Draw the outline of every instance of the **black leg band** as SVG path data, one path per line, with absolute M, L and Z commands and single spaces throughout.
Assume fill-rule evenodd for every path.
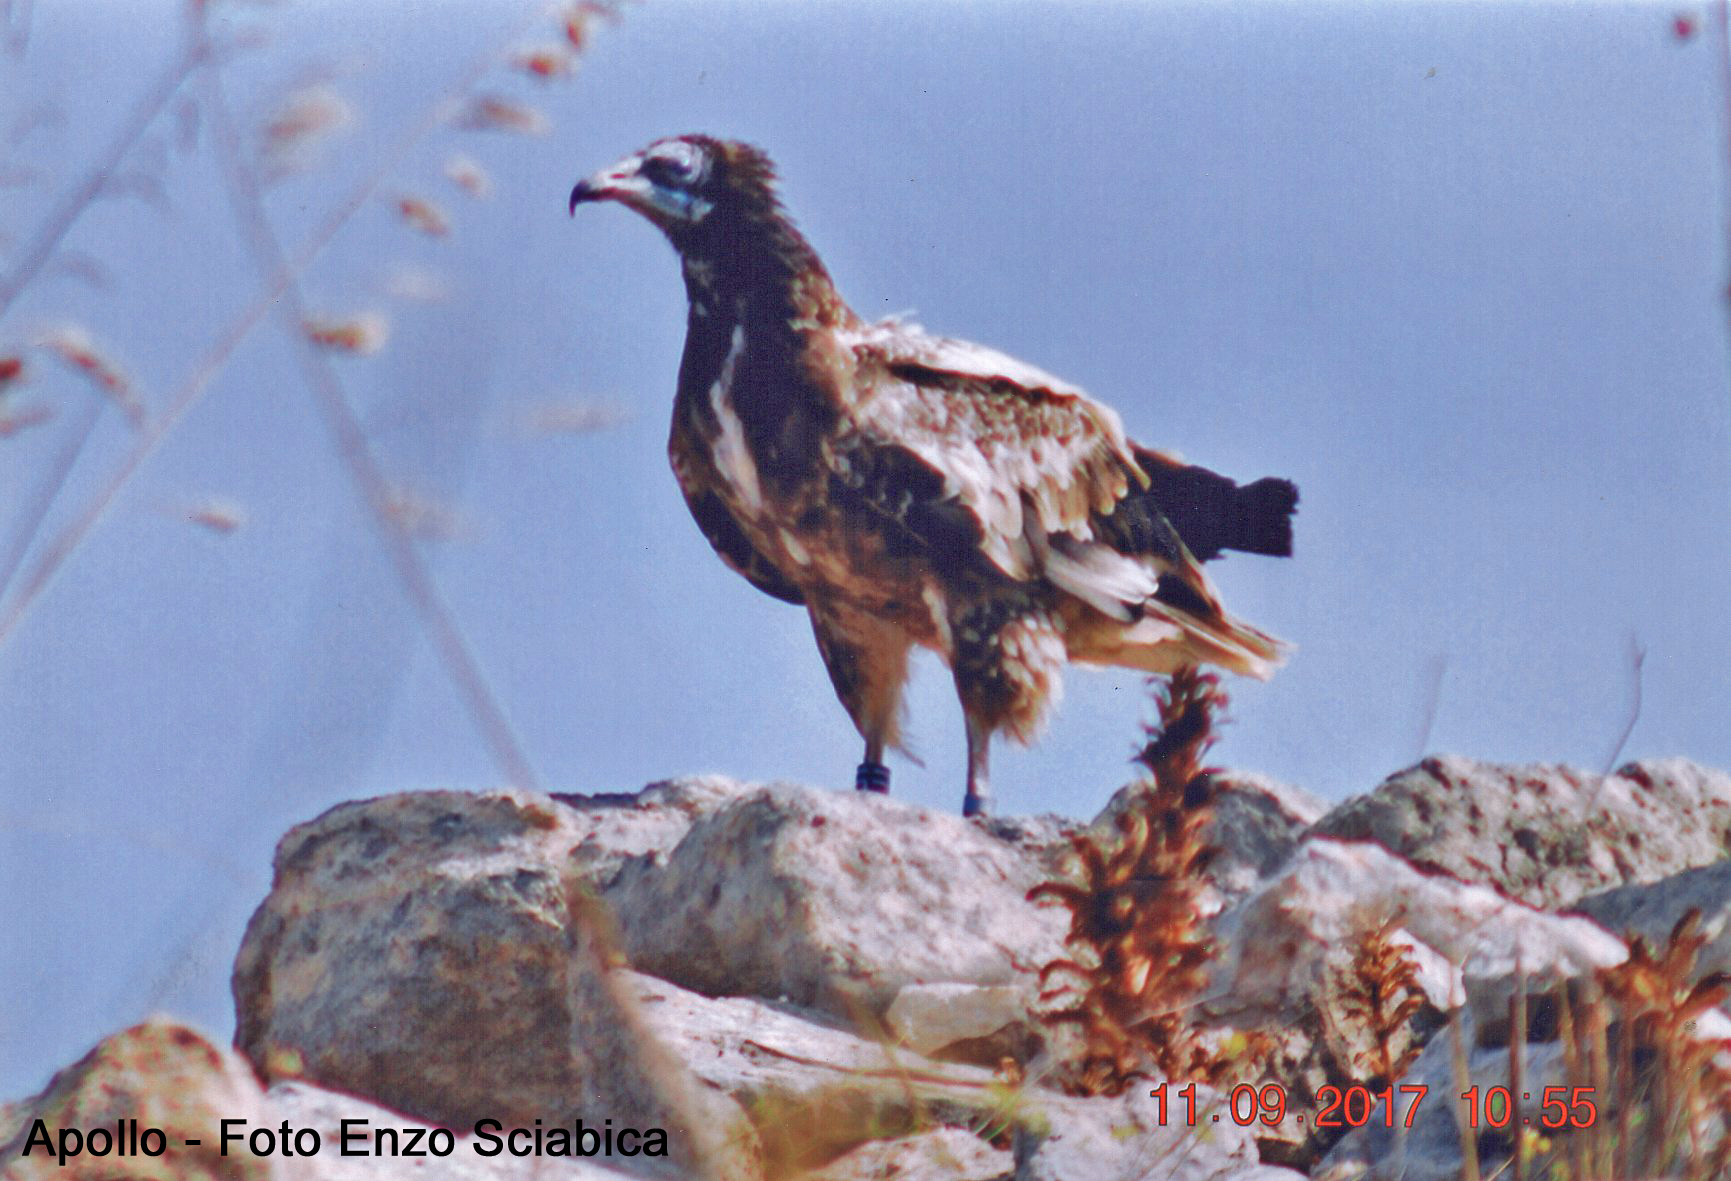
M 986 815 L 989 811 L 987 799 L 970 793 L 964 796 L 962 815 L 966 818 Z
M 890 769 L 884 764 L 869 761 L 860 763 L 856 775 L 856 790 L 868 791 L 887 795 L 890 789 Z

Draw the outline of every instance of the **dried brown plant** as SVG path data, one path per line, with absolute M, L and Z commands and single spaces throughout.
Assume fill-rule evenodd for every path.
M 1597 972 L 1597 984 L 1612 1006 L 1616 1027 L 1616 1099 L 1619 1109 L 1615 1168 L 1641 1167 L 1654 1175 L 1704 1179 L 1731 1176 L 1731 1069 L 1723 1064 L 1731 1043 L 1699 1036 L 1699 1022 L 1731 998 L 1731 973 L 1716 971 L 1696 975 L 1697 960 L 1708 937 L 1699 931 L 1700 910 L 1690 909 L 1676 923 L 1665 942 L 1656 949 L 1640 936 L 1631 940 L 1629 957 L 1623 963 Z
M 1357 1025 L 1370 1044 L 1365 1063 L 1372 1083 L 1389 1085 L 1401 1078 L 1423 1045 L 1422 1040 L 1413 1035 L 1411 1020 L 1428 1002 L 1418 978 L 1418 966 L 1410 947 L 1392 938 L 1402 916 L 1397 914 L 1359 938 L 1349 964 L 1335 978 L 1337 1002 L 1342 1014 Z
M 1048 1025 L 1073 1024 L 1080 1029 L 1084 1049 L 1066 1086 L 1084 1093 L 1120 1094 L 1136 1077 L 1153 1071 L 1168 1078 L 1213 1081 L 1220 1068 L 1188 1016 L 1190 1002 L 1203 988 L 1210 951 L 1199 911 L 1202 873 L 1217 852 L 1203 836 L 1210 817 L 1211 777 L 1201 760 L 1214 739 L 1215 718 L 1227 703 L 1216 677 L 1187 666 L 1174 673 L 1157 697 L 1159 719 L 1135 759 L 1149 772 L 1114 820 L 1116 839 L 1104 839 L 1083 832 L 1071 838 L 1080 880 L 1044 882 L 1029 892 L 1030 899 L 1053 898 L 1070 911 L 1069 944 L 1073 957 L 1047 963 L 1040 974 L 1043 986 L 1054 976 L 1070 976 L 1074 982 L 1046 990 L 1043 1000 L 1066 999 L 1072 1003 L 1041 1015 Z

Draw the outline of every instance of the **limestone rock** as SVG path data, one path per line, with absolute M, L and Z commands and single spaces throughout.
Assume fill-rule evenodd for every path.
M 993 1067 L 1003 1056 L 1025 1064 L 1045 1039 L 1029 1023 L 1030 994 L 1024 989 L 1008 986 L 980 986 L 945 982 L 929 984 L 911 984 L 901 989 L 885 1015 L 885 1024 L 904 1044 L 922 1054 L 948 1056 L 944 1052 L 965 1042 L 967 1060 Z
M 576 944 L 559 863 L 580 835 L 566 809 L 522 793 L 427 792 L 340 805 L 289 832 L 277 849 L 273 888 L 250 922 L 233 971 L 238 1047 L 267 1078 L 302 1078 L 371 1098 L 431 1120 L 467 1127 L 482 1118 L 566 1118 L 582 1081 L 568 1052 L 574 1018 L 569 1006 Z
M 365 1100 L 303 1083 L 283 1083 L 263 1091 L 243 1059 L 185 1026 L 158 1017 L 109 1038 L 78 1063 L 57 1075 L 40 1096 L 6 1108 L 0 1122 L 0 1175 L 10 1181 L 386 1181 L 408 1175 L 426 1181 L 639 1181 L 651 1171 L 630 1173 L 584 1158 L 481 1156 L 475 1149 L 489 1146 L 467 1130 L 453 1131 L 446 1156 L 429 1155 L 431 1126 Z M 137 1119 L 139 1129 L 161 1128 L 168 1148 L 161 1156 L 69 1156 L 64 1168 L 36 1149 L 27 1157 L 19 1155 L 33 1121 L 41 1117 L 50 1129 L 114 1127 L 116 1120 Z M 248 1146 L 252 1132 L 267 1129 L 277 1134 L 285 1122 L 302 1148 L 314 1146 L 310 1153 L 273 1147 L 271 1156 L 255 1155 Z M 222 1155 L 222 1120 L 244 1120 L 243 1138 Z M 357 1137 L 344 1153 L 343 1121 Z
M 344 1120 L 372 1154 L 374 1133 L 396 1131 L 398 1151 L 404 1151 L 417 1131 L 423 1134 L 422 1151 L 432 1126 L 354 1096 L 337 1093 L 304 1083 L 280 1083 L 270 1088 L 265 1099 L 272 1127 L 286 1119 L 291 1127 L 316 1129 L 324 1145 L 315 1157 L 299 1159 L 282 1169 L 275 1181 L 390 1181 L 407 1176 L 420 1181 L 641 1181 L 646 1172 L 653 1173 L 652 1160 L 642 1172 L 630 1172 L 601 1160 L 561 1156 L 515 1157 L 506 1152 L 484 1157 L 476 1150 L 495 1147 L 468 1129 L 453 1129 L 453 1151 L 447 1156 L 341 1155 Z
M 1529 905 L 1555 910 L 1591 892 L 1648 881 L 1723 858 L 1731 847 L 1731 776 L 1677 758 L 1635 762 L 1606 777 L 1563 766 L 1503 766 L 1452 756 L 1433 757 L 1386 780 L 1370 794 L 1344 802 L 1315 825 L 1314 834 L 1349 840 L 1375 840 L 1419 868 L 1438 869 L 1467 881 L 1491 884 Z
M 1513 901 L 1490 888 L 1416 870 L 1375 843 L 1309 838 L 1282 872 L 1219 921 L 1223 953 L 1215 968 L 1218 992 L 1235 1008 L 1279 1013 L 1295 993 L 1307 989 L 1331 948 L 1344 947 L 1392 919 L 1430 954 L 1419 954 L 1420 982 L 1432 1004 L 1445 1009 L 1461 991 L 1494 1010 L 1506 1001 L 1517 960 L 1536 988 L 1544 981 L 1570 978 L 1622 961 L 1627 953 L 1622 942 L 1588 919 L 1553 916 Z
M 1368 990 L 1354 987 L 1353 955 L 1372 932 L 1405 947 L 1426 1002 L 1390 1039 L 1393 1050 L 1403 1053 L 1433 1032 L 1443 1013 L 1462 997 L 1487 1015 L 1505 1014 L 1518 958 L 1532 991 L 1624 960 L 1624 944 L 1589 920 L 1550 915 L 1510 900 L 1494 889 L 1415 869 L 1376 844 L 1308 837 L 1284 868 L 1216 921 L 1219 950 L 1204 1011 L 1211 1019 L 1271 1041 L 1265 1076 L 1285 1087 L 1292 1103 L 1309 1103 L 1324 1084 L 1344 1086 L 1370 1079 L 1378 1038 L 1361 1013 Z M 1325 1130 L 1288 1122 L 1260 1133 L 1271 1159 L 1306 1165 L 1331 1142 Z
M 105 1039 L 81 1060 L 56 1074 L 41 1095 L 13 1107 L 0 1131 L 0 1173 L 9 1181 L 114 1181 L 122 1176 L 136 1181 L 274 1181 L 269 1159 L 248 1154 L 221 1155 L 220 1120 L 241 1118 L 256 1127 L 266 1121 L 262 1090 L 244 1060 L 229 1050 L 218 1048 L 190 1027 L 157 1017 Z M 136 1120 L 138 1130 L 161 1129 L 165 1143 L 162 1155 L 69 1155 L 64 1168 L 37 1144 L 24 1156 L 34 1121 L 41 1119 L 51 1135 L 72 1128 L 88 1139 L 93 1131 L 115 1129 L 119 1121 Z
M 696 820 L 761 789 L 757 786 L 719 775 L 698 775 L 657 782 L 633 793 L 557 794 L 551 797 L 575 812 L 570 822 L 580 837 L 570 852 L 571 868 L 597 889 L 605 888 L 626 861 L 639 856 L 657 857 L 674 848 Z
M 981 1109 L 993 1080 L 990 1072 L 964 1065 L 935 1063 L 915 1053 L 857 1035 L 829 1015 L 790 1004 L 739 997 L 710 998 L 642 973 L 626 970 L 621 976 L 636 993 L 642 1015 L 661 1043 L 689 1064 L 701 1082 L 726 1093 L 748 1109 L 770 1104 L 785 1106 L 845 1083 L 868 1085 L 884 1082 L 928 1088 L 935 1097 L 948 1088 L 950 1106 Z
M 607 915 L 567 867 L 566 855 L 581 833 L 572 811 L 544 797 L 505 790 L 477 795 L 436 791 L 341 805 L 291 832 L 278 847 L 274 888 L 252 919 L 236 962 L 237 1047 L 270 1079 L 303 1079 L 368 1097 L 429 1121 L 465 1128 L 486 1117 L 514 1123 L 620 1120 L 667 1128 L 675 1161 L 719 1161 L 729 1173 L 742 1115 L 699 1085 L 641 1024 L 631 992 L 612 969 Z
M 1314 1175 L 1348 1181 L 1457 1181 L 1463 1174 L 1457 1118 L 1464 1112 L 1458 1096 L 1465 1090 L 1455 1077 L 1453 1066 L 1453 1035 L 1445 1029 L 1430 1041 L 1401 1084 L 1428 1088 L 1412 1108 L 1414 1091 L 1396 1096 L 1394 1128 L 1388 1129 L 1385 1109 L 1378 1105 L 1366 1126 L 1347 1132 L 1322 1160 Z M 1464 1012 L 1461 1037 L 1467 1051 L 1469 1082 L 1485 1094 L 1493 1087 L 1507 1087 L 1511 1076 L 1508 1047 L 1474 1047 L 1477 1037 L 1472 1014 Z M 1567 1083 L 1561 1046 L 1553 1043 L 1528 1045 L 1523 1060 L 1524 1089 L 1533 1096 L 1543 1095 L 1543 1088 Z M 1507 1168 L 1507 1146 L 1481 1121 L 1480 1176 L 1489 1177 Z M 1522 1114 L 1529 1117 L 1538 1114 L 1537 1101 L 1528 1101 Z M 1404 1126 L 1410 1113 L 1411 1128 Z
M 1663 947 L 1678 922 L 1689 909 L 1700 910 L 1699 931 L 1708 936 L 1695 965 L 1696 978 L 1711 971 L 1731 971 L 1731 859 L 1680 873 L 1653 883 L 1622 887 L 1583 898 L 1574 909 L 1627 936 L 1642 936 L 1652 948 Z
M 1213 813 L 1204 838 L 1220 851 L 1207 870 L 1207 879 L 1228 898 L 1242 897 L 1262 877 L 1278 869 L 1293 852 L 1300 837 L 1328 811 L 1326 803 L 1302 790 L 1256 773 L 1228 770 L 1214 776 Z M 1136 785 L 1119 790 L 1088 827 L 1093 834 L 1111 839 L 1116 834 L 1115 819 L 1135 796 Z
M 1064 921 L 1025 899 L 1041 873 L 1034 862 L 957 816 L 926 810 L 880 796 L 769 787 L 698 820 L 677 847 L 663 857 L 628 862 L 604 895 L 616 911 L 630 961 L 643 970 L 707 994 L 783 997 L 852 1019 L 882 1013 L 907 984 L 945 980 L 991 985 L 1030 981 L 1038 967 L 1061 954 Z
M 1250 1132 L 1228 1118 L 1213 1119 L 1223 1112 L 1221 1095 L 1205 1088 L 1197 1089 L 1195 1126 L 1190 1126 L 1170 1097 L 1164 1123 L 1147 1087 L 1135 1086 L 1118 1098 L 1074 1098 L 1042 1095 L 1028 1102 L 1014 1145 L 1016 1160 L 1015 1181 L 1302 1181 L 1302 1173 L 1260 1164 Z
M 899 1139 L 871 1141 L 806 1176 L 803 1181 L 996 1181 L 1009 1176 L 1015 1164 L 1009 1151 L 995 1148 L 963 1128 L 945 1127 Z

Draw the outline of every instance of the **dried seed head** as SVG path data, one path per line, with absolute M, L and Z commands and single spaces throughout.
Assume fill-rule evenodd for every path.
M 405 222 L 418 231 L 432 237 L 443 237 L 449 234 L 451 227 L 449 219 L 442 209 L 430 201 L 414 195 L 405 195 L 398 198 L 396 204 L 397 211 Z
M 575 72 L 576 62 L 574 54 L 565 45 L 553 44 L 523 49 L 517 52 L 512 60 L 515 67 L 535 78 L 546 81 L 569 77 Z
M 263 155 L 274 165 L 284 165 L 332 135 L 349 127 L 355 120 L 352 106 L 331 88 L 321 84 L 303 88 L 292 93 L 266 122 L 263 129 Z
M 478 162 L 464 155 L 454 155 L 447 160 L 444 169 L 445 176 L 471 197 L 479 199 L 490 196 L 493 189 L 491 178 Z
M 566 8 L 562 22 L 565 39 L 577 53 L 585 51 L 598 21 L 618 21 L 617 4 L 593 0 L 580 0 Z
M 412 489 L 399 487 L 392 491 L 385 507 L 385 514 L 391 525 L 408 536 L 427 541 L 449 541 L 459 539 L 470 532 L 468 523 L 461 513 L 447 505 Z
M 494 96 L 482 96 L 476 98 L 467 108 L 459 122 L 460 126 L 468 130 L 497 131 L 529 135 L 545 135 L 550 129 L 550 121 L 544 113 L 533 107 Z
M 184 514 L 186 520 L 220 535 L 232 534 L 246 524 L 246 515 L 238 505 L 219 499 L 210 499 L 190 507 Z
M 314 343 L 333 351 L 365 356 L 376 353 L 388 339 L 388 321 L 377 313 L 369 312 L 343 319 L 319 317 L 308 317 L 303 326 L 308 336 Z
M 11 410 L 0 407 L 0 439 L 8 439 L 31 427 L 38 426 L 51 420 L 54 416 L 54 411 L 46 406 L 38 405 L 30 405 Z
M 132 390 L 131 384 L 121 369 L 97 347 L 88 331 L 77 325 L 69 325 L 46 334 L 40 342 L 43 347 L 55 353 L 62 361 L 88 379 L 123 411 L 135 427 L 143 425 L 144 411 Z

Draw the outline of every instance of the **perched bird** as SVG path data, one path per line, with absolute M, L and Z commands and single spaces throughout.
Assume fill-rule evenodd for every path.
M 806 609 L 836 693 L 865 741 L 857 787 L 887 792 L 886 748 L 899 749 L 903 691 L 914 646 L 935 650 L 951 669 L 966 721 L 968 768 L 964 815 L 987 810 L 989 742 L 999 732 L 1027 744 L 1058 696 L 1065 662 L 1131 667 L 1158 673 L 1199 661 L 1265 679 L 1285 652 L 1282 643 L 1227 614 L 1199 564 L 1227 550 L 1289 555 L 1297 490 L 1288 480 L 1264 479 L 1245 485 L 1127 441 L 1117 413 L 1067 383 L 989 348 L 934 336 L 903 320 L 867 323 L 843 302 L 826 269 L 779 202 L 773 166 L 764 152 L 745 143 L 691 135 L 663 139 L 576 184 L 569 203 L 617 201 L 660 227 L 680 256 L 690 307 L 669 443 L 672 466 L 693 516 L 720 558 L 760 590 Z

